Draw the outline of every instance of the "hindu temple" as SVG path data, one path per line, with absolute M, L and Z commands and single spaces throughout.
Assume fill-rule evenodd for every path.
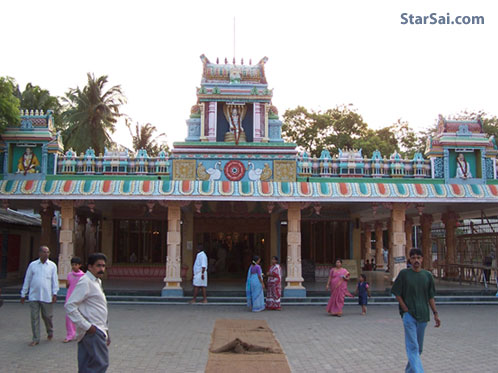
M 343 149 L 335 156 L 324 150 L 319 158 L 313 158 L 282 139 L 280 113 L 272 103 L 273 89 L 269 88 L 265 71 L 266 57 L 254 64 L 234 61 L 212 62 L 202 54 L 200 85 L 187 120 L 185 141 L 174 143 L 171 153 L 163 151 L 155 158 L 142 149 L 135 154 L 125 151 L 106 150 L 104 154 L 96 154 L 92 148 L 79 155 L 70 149 L 65 151 L 60 135 L 53 130 L 53 112 L 23 111 L 20 126 L 10 127 L 0 136 L 0 190 L 3 209 L 33 210 L 41 216 L 40 235 L 28 231 L 3 229 L 1 272 L 20 279 L 40 244 L 49 245 L 55 253 L 62 287 L 69 271 L 71 257 L 77 255 L 85 260 L 90 253 L 101 251 L 109 257 L 107 277 L 116 279 L 139 278 L 163 283 L 163 297 L 182 296 L 185 282 L 190 280 L 195 248 L 202 245 L 209 258 L 210 281 L 223 280 L 244 276 L 253 255 L 259 255 L 267 265 L 273 255 L 280 257 L 285 271 L 284 297 L 306 297 L 305 281 L 314 281 L 325 275 L 337 258 L 342 258 L 352 273 L 358 273 L 364 261 L 374 259 L 378 268 L 387 268 L 392 279 L 406 264 L 407 252 L 414 246 L 422 248 L 425 257 L 424 266 L 439 276 L 453 278 L 465 268 L 476 264 L 475 256 L 468 255 L 468 246 L 458 244 L 457 233 L 460 222 L 466 219 L 482 219 L 498 215 L 497 148 L 494 139 L 484 133 L 480 118 L 465 121 L 439 117 L 436 135 L 429 139 L 426 153 L 407 159 L 398 154 L 363 154 L 361 149 Z M 480 248 L 479 258 L 496 257 L 496 245 Z M 436 226 L 442 229 L 443 246 L 436 246 L 433 230 Z M 390 256 L 385 264 L 382 252 L 386 247 Z

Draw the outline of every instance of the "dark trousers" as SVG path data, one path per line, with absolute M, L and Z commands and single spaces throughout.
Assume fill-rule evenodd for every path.
M 30 301 L 31 318 L 31 322 L 33 338 L 34 342 L 40 342 L 40 310 L 41 312 L 42 318 L 46 328 L 47 336 L 53 336 L 53 324 L 52 320 L 53 314 L 53 304 L 37 301 Z
M 79 373 L 105 373 L 109 365 L 108 350 L 106 340 L 106 335 L 101 330 L 97 329 L 96 333 L 92 335 L 86 334 L 80 342 L 78 342 L 78 369 Z

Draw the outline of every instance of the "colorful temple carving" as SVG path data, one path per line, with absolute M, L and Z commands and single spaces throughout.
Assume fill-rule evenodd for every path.
M 423 234 L 422 245 L 430 245 L 426 237 L 433 221 L 440 221 L 451 230 L 459 218 L 478 216 L 485 210 L 498 215 L 497 149 L 494 140 L 483 133 L 480 119 L 465 121 L 439 119 L 437 133 L 430 141 L 425 155 L 418 153 L 408 160 L 399 154 L 363 154 L 361 149 L 342 149 L 334 157 L 325 149 L 319 158 L 313 158 L 282 139 L 278 110 L 272 104 L 273 91 L 268 88 L 265 71 L 266 56 L 256 64 L 212 63 L 203 54 L 201 83 L 197 91 L 197 100 L 186 122 L 187 136 L 184 142 L 175 142 L 171 155 L 163 151 L 155 158 L 142 149 L 135 154 L 110 150 L 97 155 L 92 148 L 79 155 L 70 149 L 64 152 L 60 137 L 53 129 L 52 112 L 23 112 L 20 127 L 8 128 L 0 139 L 0 191 L 4 207 L 33 209 L 51 221 L 54 211 L 60 211 L 59 268 L 61 281 L 66 277 L 71 256 L 78 255 L 84 258 L 93 251 L 104 251 L 110 258 L 109 277 L 164 278 L 163 296 L 183 295 L 182 283 L 191 271 L 194 247 L 203 244 L 210 259 L 210 271 L 216 279 L 243 273 L 252 255 L 259 254 L 267 265 L 272 255 L 281 256 L 286 270 L 285 296 L 306 296 L 304 281 L 310 274 L 310 269 L 333 263 L 336 258 L 345 258 L 356 264 L 365 259 L 377 258 L 377 266 L 388 265 L 393 278 L 405 266 L 406 250 L 412 246 L 412 226 L 420 226 Z M 384 264 L 381 256 L 383 232 L 389 231 L 390 262 Z M 447 265 L 455 261 L 455 247 L 448 247 Z M 371 248 L 372 232 L 376 232 L 377 248 Z M 81 245 L 80 237 L 94 237 Z

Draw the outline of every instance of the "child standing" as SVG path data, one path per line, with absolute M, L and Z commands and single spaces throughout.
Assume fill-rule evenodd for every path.
M 67 288 L 66 301 L 68 300 L 80 278 L 85 274 L 81 269 L 81 259 L 78 257 L 71 257 L 71 267 L 72 271 L 67 275 Z M 75 326 L 71 320 L 70 320 L 66 314 L 66 328 L 67 332 L 66 337 L 63 342 L 67 343 L 74 339 L 76 333 Z
M 362 315 L 366 315 L 367 307 L 367 297 L 370 297 L 370 292 L 369 285 L 367 281 L 365 273 L 360 275 L 360 280 L 358 283 L 357 288 L 354 295 L 358 295 L 359 301 L 359 305 L 361 305 L 362 309 Z

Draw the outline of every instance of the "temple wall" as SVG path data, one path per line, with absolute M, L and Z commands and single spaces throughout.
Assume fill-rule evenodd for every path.
M 37 228 L 30 227 L 25 230 L 23 229 L 10 228 L 6 229 L 2 227 L 0 230 L 0 234 L 2 234 L 2 241 L 3 239 L 3 234 L 14 235 L 19 236 L 20 245 L 19 246 L 18 271 L 7 273 L 7 278 L 23 278 L 30 262 L 34 260 L 38 259 L 38 249 L 40 245 L 40 231 L 34 230 Z M 50 260 L 55 261 L 57 256 L 56 247 L 50 247 L 51 252 L 50 256 Z M 32 246 L 31 245 L 31 240 L 33 241 Z M 11 260 L 8 256 L 8 261 Z

